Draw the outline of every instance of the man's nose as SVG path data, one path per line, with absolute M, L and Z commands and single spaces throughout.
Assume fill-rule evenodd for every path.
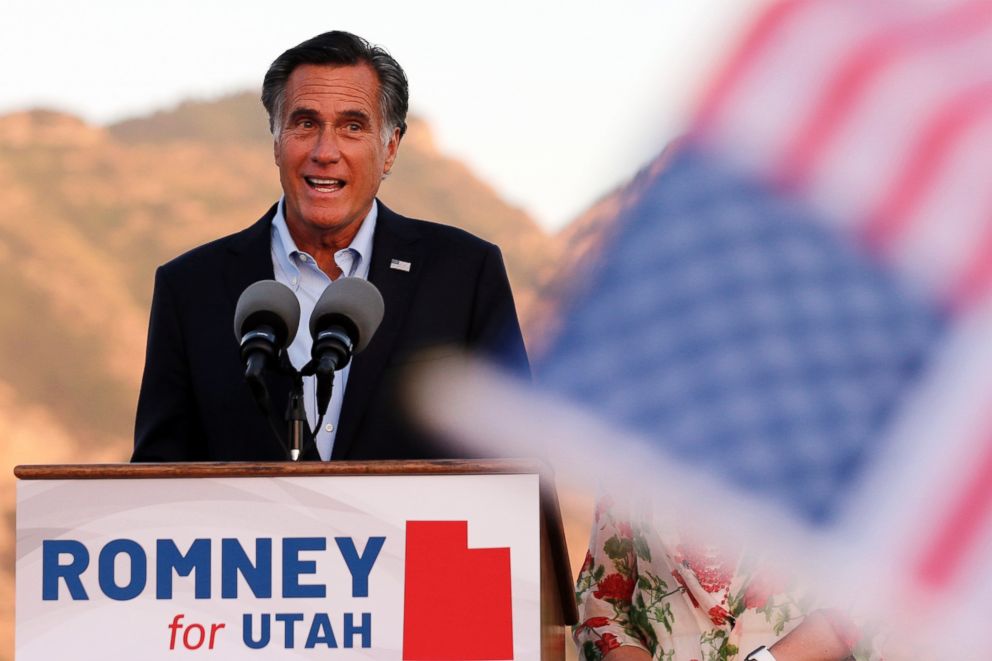
M 332 163 L 340 160 L 341 154 L 339 148 L 338 137 L 332 127 L 325 126 L 318 134 L 315 142 L 311 151 L 311 158 L 314 162 L 321 163 Z

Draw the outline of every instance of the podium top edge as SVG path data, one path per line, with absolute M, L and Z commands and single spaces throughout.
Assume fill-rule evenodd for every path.
M 205 462 L 32 465 L 19 465 L 14 468 L 14 475 L 21 480 L 88 479 L 154 479 L 220 477 L 276 477 L 315 476 L 428 475 L 491 474 L 540 474 L 548 478 L 553 473 L 547 464 L 537 459 L 488 459 L 484 460 L 408 460 L 301 462 Z

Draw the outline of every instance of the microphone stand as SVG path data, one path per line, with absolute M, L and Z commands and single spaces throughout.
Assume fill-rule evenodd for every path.
M 276 372 L 290 377 L 292 381 L 284 419 L 287 426 L 287 436 L 283 437 L 276 423 L 276 416 L 269 414 L 267 418 L 274 436 L 290 461 L 298 461 L 304 450 L 308 422 L 305 408 L 303 390 L 303 376 L 291 363 L 285 351 L 281 351 L 278 364 L 275 368 Z
M 304 430 L 307 423 L 303 391 L 303 379 L 301 374 L 293 369 L 293 383 L 287 407 L 286 418 L 288 426 L 289 452 L 292 461 L 298 461 L 303 449 L 304 439 Z
M 259 374 L 257 380 L 260 387 L 248 380 L 256 401 L 268 420 L 276 440 L 282 447 L 290 461 L 296 461 L 315 444 L 316 435 L 320 430 L 332 392 L 334 379 L 334 364 L 326 365 L 319 361 L 311 360 L 301 370 L 297 370 L 288 359 L 288 355 L 282 350 L 276 371 L 292 378 L 292 384 L 285 414 L 285 420 L 287 427 L 287 435 L 284 439 L 277 428 L 273 413 L 268 405 L 267 392 Z M 316 429 L 310 430 L 309 443 L 307 438 L 308 423 L 304 401 L 304 376 L 316 376 L 318 393 L 318 417 Z

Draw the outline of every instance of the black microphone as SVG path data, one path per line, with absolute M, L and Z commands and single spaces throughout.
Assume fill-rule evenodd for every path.
M 311 367 L 318 380 L 316 389 L 318 413 L 321 418 L 325 414 L 331 398 L 334 372 L 343 368 L 350 362 L 353 354 L 362 351 L 369 343 L 382 320 L 384 313 L 384 302 L 378 289 L 366 280 L 354 277 L 345 277 L 332 282 L 317 301 L 310 320 L 310 331 L 313 339 Z
M 245 376 L 253 395 L 263 412 L 268 414 L 271 408 L 268 393 L 262 375 L 265 368 L 275 365 L 281 351 L 291 343 L 297 332 L 300 318 L 300 306 L 295 294 L 286 286 L 274 280 L 263 280 L 254 283 L 244 290 L 237 303 L 234 321 L 234 332 L 241 348 L 241 357 L 246 366 Z

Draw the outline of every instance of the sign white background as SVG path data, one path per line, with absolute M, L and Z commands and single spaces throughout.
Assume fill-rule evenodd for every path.
M 320 477 L 48 481 L 19 481 L 17 496 L 16 652 L 18 661 L 48 661 L 63 657 L 83 660 L 207 658 L 211 659 L 280 658 L 402 659 L 405 528 L 407 520 L 468 520 L 468 548 L 510 547 L 515 658 L 540 658 L 539 549 L 539 481 L 537 475 L 472 475 L 468 476 L 334 476 Z M 252 560 L 257 537 L 273 538 L 273 598 L 257 599 L 239 576 L 239 599 L 221 599 L 220 539 L 238 538 Z M 211 598 L 195 600 L 193 577 L 173 577 L 173 599 L 155 599 L 155 539 L 172 539 L 184 554 L 195 538 L 211 539 Z M 140 543 L 148 557 L 148 581 L 143 593 L 131 601 L 115 601 L 103 596 L 97 577 L 98 553 L 109 540 L 128 538 Z M 42 601 L 42 540 L 75 539 L 87 546 L 91 563 L 81 578 L 90 600 L 73 601 L 61 580 L 58 601 Z M 301 575 L 301 584 L 327 584 L 326 599 L 282 599 L 282 537 L 326 537 L 327 550 L 301 552 L 300 559 L 316 561 L 316 575 Z M 350 574 L 333 537 L 351 536 L 360 554 L 370 536 L 387 538 L 369 577 L 369 598 L 352 598 Z M 253 613 L 256 638 L 259 630 L 259 613 L 305 613 L 305 620 L 296 625 L 295 649 L 284 649 L 282 623 L 273 620 L 269 646 L 261 650 L 248 649 L 242 641 L 242 614 Z M 213 648 L 169 650 L 171 633 L 168 627 L 176 613 L 184 613 L 184 624 L 226 623 Z M 357 625 L 364 611 L 372 614 L 372 649 L 344 649 L 342 614 L 353 611 Z M 328 612 L 339 648 L 303 649 L 313 612 Z M 118 584 L 127 584 L 127 561 L 119 558 Z

